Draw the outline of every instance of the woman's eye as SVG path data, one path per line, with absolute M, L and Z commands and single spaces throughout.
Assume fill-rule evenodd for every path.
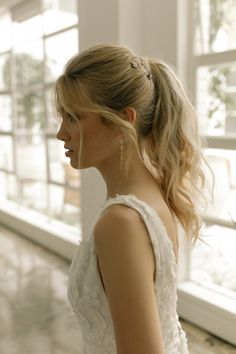
M 71 123 L 72 123 L 76 122 L 75 118 L 69 114 L 68 113 L 67 118 Z

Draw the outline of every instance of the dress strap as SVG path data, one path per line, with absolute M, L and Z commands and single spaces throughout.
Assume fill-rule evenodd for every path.
M 153 246 L 156 262 L 157 270 L 161 271 L 164 263 L 168 260 L 171 265 L 172 265 L 172 269 L 176 270 L 178 266 L 176 261 L 174 252 L 173 248 L 173 244 L 167 233 L 166 229 L 157 211 L 150 206 L 145 202 L 137 198 L 135 195 L 131 194 L 124 195 L 116 194 L 115 198 L 110 198 L 104 201 L 101 207 L 101 211 L 100 215 L 110 206 L 116 204 L 122 204 L 132 208 L 136 210 L 140 215 L 146 227 L 150 237 Z

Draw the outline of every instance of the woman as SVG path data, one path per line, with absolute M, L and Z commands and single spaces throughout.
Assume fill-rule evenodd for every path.
M 118 45 L 98 45 L 75 55 L 67 64 L 63 73 L 58 79 L 55 86 L 56 107 L 62 119 L 57 138 L 63 141 L 72 167 L 79 169 L 94 167 L 101 173 L 107 188 L 107 197 L 87 236 L 83 238 L 73 260 L 69 273 L 68 297 L 79 320 L 84 345 L 78 349 L 78 353 L 95 354 L 184 354 L 188 353 L 187 340 L 176 313 L 176 275 L 178 267 L 178 255 L 179 245 L 177 224 L 181 224 L 189 242 L 197 240 L 201 224 L 201 220 L 195 205 L 205 180 L 201 165 L 203 158 L 200 147 L 200 141 L 195 111 L 174 73 L 166 64 L 161 61 L 138 56 L 129 49 Z

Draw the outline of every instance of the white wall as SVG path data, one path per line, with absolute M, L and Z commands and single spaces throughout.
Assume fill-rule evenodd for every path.
M 109 43 L 118 41 L 118 28 L 119 30 L 118 21 L 118 10 L 119 2 L 116 0 L 78 0 L 79 12 L 79 25 L 80 31 L 79 36 L 80 50 L 82 50 L 96 44 L 105 42 Z
M 10 7 L 18 4 L 24 0 L 0 0 L 0 12 L 5 10 L 6 9 Z
M 177 14 L 178 0 L 84 0 L 79 0 L 80 28 L 80 49 L 82 50 L 95 44 L 107 42 L 108 43 L 120 43 L 129 46 L 140 55 L 144 55 L 160 57 L 176 66 L 177 60 Z
M 144 19 L 143 28 L 144 36 L 142 46 L 143 51 L 144 55 L 148 55 L 160 58 L 176 66 L 177 62 L 177 0 L 144 0 L 143 3 L 143 15 Z

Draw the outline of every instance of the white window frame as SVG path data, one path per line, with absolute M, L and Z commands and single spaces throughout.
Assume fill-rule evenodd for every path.
M 236 322 L 236 297 L 227 297 L 218 291 L 207 289 L 191 281 L 189 276 L 191 261 L 191 257 L 189 253 L 185 260 L 185 265 L 181 272 L 181 279 L 185 281 L 179 282 L 178 289 L 178 312 L 180 316 L 189 321 L 223 339 L 236 346 L 235 326 Z M 183 69 L 183 74 L 185 78 L 186 84 L 191 94 L 194 105 L 196 105 L 196 74 L 198 67 L 214 64 L 218 64 L 231 62 L 235 62 L 236 58 L 236 50 L 229 50 L 224 52 L 199 55 L 194 55 L 193 49 L 194 39 L 194 0 L 179 1 L 187 16 L 186 31 L 185 39 L 180 44 L 185 44 L 187 50 L 183 47 L 183 53 L 185 50 L 185 73 Z M 236 139 L 231 137 L 217 136 L 208 136 L 202 137 L 206 143 L 207 147 L 211 148 L 236 150 Z M 211 217 L 203 215 L 203 220 L 206 225 L 215 224 L 236 230 L 236 225 L 216 217 Z M 179 12 L 179 17 L 183 16 L 183 12 Z M 181 51 L 181 47 L 178 49 Z
M 74 245 L 76 244 L 75 240 L 81 239 L 81 229 L 76 229 L 65 224 L 60 223 L 46 215 L 41 214 L 35 211 L 29 209 L 19 204 L 7 200 L 0 204 L 0 223 L 5 226 L 50 249 L 67 259 L 71 260 L 73 253 Z M 12 98 L 12 106 L 13 110 L 12 117 L 12 131 L 8 132 L 0 131 L 0 136 L 7 136 L 12 137 L 13 147 L 13 167 L 12 172 L 5 168 L 0 168 L 0 171 L 9 175 L 17 176 L 16 159 L 16 146 L 15 141 L 20 134 L 20 132 L 14 133 L 16 117 L 16 106 L 15 91 L 9 90 L 0 92 L 3 93 L 10 94 Z M 45 139 L 46 162 L 47 166 L 46 185 L 51 184 L 70 189 L 78 192 L 78 188 L 61 183 L 50 179 L 49 168 L 49 150 L 48 142 L 50 138 L 55 138 L 55 135 L 45 130 L 42 134 Z M 43 42 L 43 68 L 45 68 L 46 53 L 45 44 L 47 39 L 68 31 L 72 29 L 77 29 L 78 33 L 78 48 L 79 46 L 79 20 L 76 24 L 48 34 L 43 34 L 41 38 Z M 53 82 L 45 83 L 45 76 L 43 72 L 43 80 L 41 84 L 45 93 L 48 88 L 52 87 Z M 48 121 L 48 115 L 45 95 L 44 94 L 43 107 L 45 114 L 45 120 Z M 8 54 L 12 63 L 13 57 L 13 48 L 1 54 Z M 11 9 L 7 9 L 7 3 L 3 12 L 8 12 L 12 15 Z M 20 9 L 20 1 L 17 2 L 18 9 Z M 77 5 L 77 14 L 79 19 L 79 15 L 78 4 Z M 43 8 L 41 8 L 39 13 L 43 14 Z

